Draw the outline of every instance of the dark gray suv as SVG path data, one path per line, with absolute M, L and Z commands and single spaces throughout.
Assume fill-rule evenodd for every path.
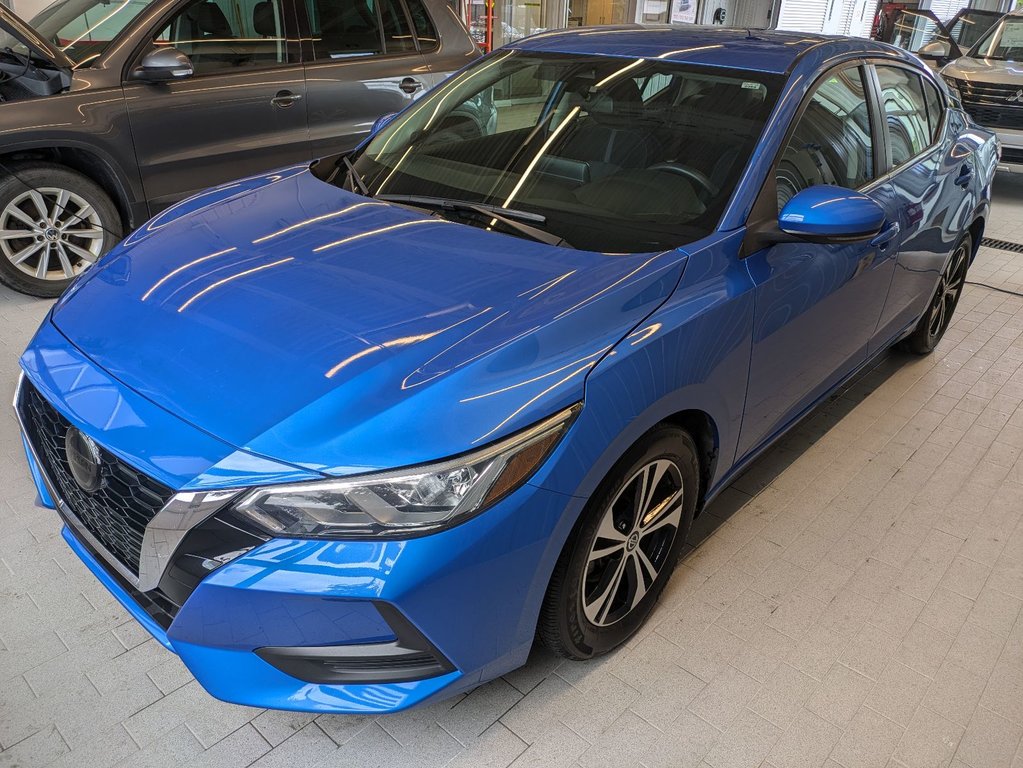
M 458 18 L 443 0 L 57 0 L 26 24 L 0 5 L 0 185 L 0 281 L 22 292 L 53 297 L 133 227 L 162 209 L 208 186 L 355 147 L 381 115 L 399 111 L 426 89 L 481 54 Z

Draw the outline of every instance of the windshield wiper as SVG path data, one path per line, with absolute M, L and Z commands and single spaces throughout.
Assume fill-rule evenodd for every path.
M 353 163 L 347 154 L 342 154 L 339 159 L 339 163 L 342 163 L 346 168 L 350 187 L 354 190 L 357 187 L 360 193 L 367 197 L 372 197 L 368 187 L 362 178 L 358 173 Z
M 569 248 L 575 248 L 560 236 L 523 222 L 546 223 L 546 217 L 539 214 L 487 204 L 436 197 L 409 195 L 381 195 L 378 199 L 399 203 L 404 203 L 414 207 L 452 211 L 458 213 L 469 213 L 501 223 L 505 227 L 539 242 L 550 245 Z

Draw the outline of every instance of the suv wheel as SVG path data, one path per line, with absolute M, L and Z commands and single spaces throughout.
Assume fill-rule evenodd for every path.
M 694 516 L 699 488 L 699 467 L 695 445 L 688 433 L 671 425 L 660 425 L 647 434 L 620 460 L 585 508 L 579 524 L 560 557 L 543 604 L 538 632 L 545 644 L 560 656 L 583 660 L 608 652 L 628 640 L 644 623 L 675 567 Z
M 120 239 L 121 223 L 117 209 L 109 197 L 98 185 L 83 175 L 59 165 L 39 162 L 16 165 L 11 169 L 17 174 L 0 177 L 0 281 L 20 292 L 41 297 L 58 296 L 76 276 L 87 269 Z

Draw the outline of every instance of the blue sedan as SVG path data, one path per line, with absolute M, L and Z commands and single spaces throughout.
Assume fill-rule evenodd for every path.
M 565 658 L 586 659 L 613 650 L 641 628 L 671 576 L 693 518 L 755 458 L 851 376 L 895 343 L 918 355 L 934 350 L 950 322 L 984 229 L 998 149 L 991 134 L 973 125 L 939 79 L 908 53 L 868 41 L 725 29 L 625 26 L 539 34 L 482 58 L 373 131 L 357 151 L 211 189 L 148 222 L 75 282 L 55 306 L 24 354 L 16 406 L 41 502 L 61 516 L 67 543 L 122 604 L 218 698 L 249 705 L 324 712 L 391 712 L 461 692 L 522 665 L 536 637 Z

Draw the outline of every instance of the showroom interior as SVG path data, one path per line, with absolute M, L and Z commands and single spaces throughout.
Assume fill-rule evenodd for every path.
M 1023 0 L 56 0 L 2 0 L 0 62 L 0 415 L 0 768 L 298 768 L 1023 768 Z

